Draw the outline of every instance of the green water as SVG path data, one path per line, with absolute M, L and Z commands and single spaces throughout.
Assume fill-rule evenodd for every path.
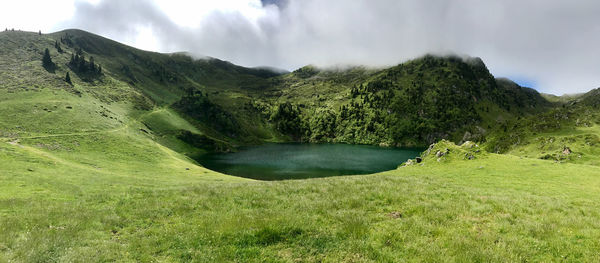
M 418 156 L 423 149 L 405 148 L 384 148 L 372 146 L 337 144 L 266 144 L 259 146 L 245 147 L 238 152 L 232 153 L 210 154 L 198 157 L 197 161 L 205 167 L 225 174 L 261 180 L 274 180 L 295 179 L 349 175 L 367 174 L 394 169 L 400 164 L 408 159 Z

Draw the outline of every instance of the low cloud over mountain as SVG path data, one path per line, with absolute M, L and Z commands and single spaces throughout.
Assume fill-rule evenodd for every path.
M 490 1 L 468 0 L 443 1 L 431 0 L 422 1 L 394 0 L 357 1 L 334 0 L 233 0 L 209 2 L 173 0 L 139 1 L 99 0 L 89 2 L 76 0 L 72 17 L 55 25 L 52 29 L 80 28 L 108 36 L 141 48 L 165 52 L 188 51 L 194 54 L 213 56 L 247 66 L 271 66 L 292 69 L 308 64 L 327 66 L 343 64 L 390 65 L 427 53 L 456 53 L 482 57 L 494 74 L 515 79 L 522 84 L 530 84 L 542 92 L 565 93 L 581 92 L 600 86 L 600 15 L 600 2 L 592 0 L 571 1 L 513 0 L 494 0 Z

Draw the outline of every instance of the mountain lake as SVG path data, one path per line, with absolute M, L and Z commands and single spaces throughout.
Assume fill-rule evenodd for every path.
M 197 156 L 196 160 L 206 168 L 230 175 L 261 180 L 275 180 L 298 179 L 335 176 L 368 174 L 395 169 L 408 159 L 418 157 L 424 148 L 389 148 L 361 145 L 334 144 L 268 143 L 263 145 L 240 148 L 238 152 L 230 153 L 214 153 Z

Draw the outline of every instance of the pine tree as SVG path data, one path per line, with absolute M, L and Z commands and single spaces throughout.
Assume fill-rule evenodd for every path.
M 90 57 L 89 66 L 89 71 L 94 72 L 96 71 L 96 67 L 95 65 L 93 56 Z
M 76 59 L 74 54 L 72 54 L 71 57 L 69 64 L 69 65 L 74 66 L 76 62 Z
M 55 47 L 59 53 L 63 53 L 63 51 L 58 41 L 55 41 Z
M 69 72 L 67 72 L 65 77 L 65 81 L 70 84 L 72 85 L 72 84 Z
M 46 48 L 44 52 L 44 55 L 42 59 L 43 65 L 46 68 L 50 68 L 54 66 L 54 64 L 51 59 L 48 48 Z
M 78 58 L 80 59 L 78 65 L 78 70 L 81 72 L 85 72 L 87 68 L 87 67 L 84 55 L 82 55 Z
M 41 30 L 39 30 L 38 34 L 41 35 Z

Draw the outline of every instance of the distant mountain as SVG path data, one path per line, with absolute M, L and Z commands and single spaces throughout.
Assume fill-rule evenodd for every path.
M 551 94 L 541 93 L 542 97 L 551 102 L 565 103 L 571 101 L 575 100 L 579 98 L 585 94 L 586 93 L 566 94 L 559 96 Z
M 214 58 L 195 59 L 184 53 L 164 54 L 139 50 L 88 32 L 72 29 L 44 35 L 22 32 L 0 32 L 2 46 L 0 56 L 5 67 L 12 67 L 17 70 L 3 72 L 4 79 L 15 79 L 16 82 L 5 82 L 0 85 L 14 87 L 20 81 L 26 81 L 30 87 L 50 83 L 54 87 L 71 91 L 75 94 L 88 94 L 112 103 L 127 101 L 135 104 L 139 115 L 160 108 L 175 112 L 192 125 L 194 129 L 164 128 L 173 126 L 172 120 L 147 119 L 142 120 L 163 145 L 187 145 L 186 149 L 228 150 L 238 145 L 255 144 L 267 141 L 292 141 L 333 142 L 397 146 L 424 146 L 441 139 L 448 139 L 458 142 L 466 140 L 484 141 L 491 130 L 507 121 L 547 111 L 554 105 L 533 89 L 524 88 L 509 80 L 493 78 L 480 58 L 440 57 L 429 55 L 388 68 L 376 69 L 358 66 L 354 67 L 324 69 L 313 66 L 307 66 L 291 72 L 269 68 L 247 68 Z M 44 48 L 49 48 L 57 67 L 54 73 L 44 71 L 37 66 L 22 66 L 39 61 Z M 79 70 L 72 61 L 74 56 L 85 61 L 92 59 L 103 71 L 99 74 Z M 129 85 L 138 95 L 116 95 L 110 90 L 116 85 Z M 64 81 L 66 71 L 73 75 L 73 87 Z

